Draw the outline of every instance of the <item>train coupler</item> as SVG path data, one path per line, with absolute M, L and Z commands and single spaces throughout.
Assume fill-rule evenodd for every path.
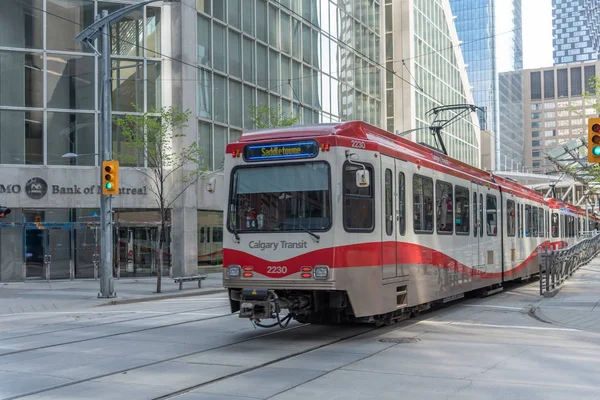
M 273 318 L 275 313 L 276 307 L 272 294 L 266 289 L 243 289 L 240 298 L 240 305 L 239 318 L 247 318 L 254 320 Z

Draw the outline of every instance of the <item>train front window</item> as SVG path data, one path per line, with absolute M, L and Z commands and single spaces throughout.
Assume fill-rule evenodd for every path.
M 331 226 L 330 193 L 330 169 L 328 164 L 324 162 L 309 162 L 305 163 L 238 168 L 232 174 L 232 189 L 229 204 L 229 228 L 239 233 L 257 231 L 302 231 L 307 229 L 313 231 L 321 231 L 326 230 Z

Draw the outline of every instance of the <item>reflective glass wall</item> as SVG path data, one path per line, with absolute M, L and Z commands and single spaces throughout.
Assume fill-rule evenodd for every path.
M 199 140 L 203 149 L 211 149 L 205 161 L 211 169 L 218 169 L 222 162 L 226 143 L 237 140 L 242 130 L 254 128 L 249 112 L 250 106 L 268 105 L 273 108 L 280 107 L 285 114 L 300 115 L 299 124 L 323 123 L 350 120 L 362 120 L 382 127 L 381 91 L 382 79 L 380 59 L 380 3 L 374 0 L 282 0 L 278 1 L 256 0 L 197 0 L 197 56 L 198 70 L 197 75 Z
M 91 48 L 75 44 L 74 37 L 85 27 L 94 22 L 95 16 L 104 9 L 111 13 L 123 6 L 121 2 L 82 0 L 4 0 L 0 20 L 1 29 L 0 36 L 0 164 L 69 165 L 95 165 L 95 157 L 61 158 L 63 154 L 70 152 L 82 154 L 97 153 L 97 127 L 99 107 L 98 69 L 99 59 Z M 161 106 L 160 26 L 161 22 L 160 8 L 145 7 L 142 11 L 133 13 L 111 28 L 112 57 L 112 107 L 115 115 L 133 111 L 135 106 L 143 110 Z M 113 127 L 114 151 L 125 152 L 119 131 Z M 95 48 L 101 49 L 100 39 L 95 41 Z M 143 164 L 143 160 L 138 160 L 137 165 Z
M 468 81 L 462 78 L 458 63 L 457 54 L 458 50 L 451 36 L 449 22 L 451 18 L 445 14 L 450 11 L 449 7 L 445 7 L 448 3 L 443 1 L 415 0 L 413 9 L 414 27 L 413 39 L 415 52 L 414 59 L 414 80 L 422 90 L 415 90 L 415 102 L 417 123 L 416 128 L 429 126 L 433 117 L 426 113 L 433 108 L 443 105 L 463 104 L 467 103 Z M 468 116 L 458 120 L 444 129 L 444 143 L 450 156 L 474 166 L 480 167 L 478 128 Z M 433 136 L 426 130 L 421 130 L 416 132 L 416 141 L 437 147 Z

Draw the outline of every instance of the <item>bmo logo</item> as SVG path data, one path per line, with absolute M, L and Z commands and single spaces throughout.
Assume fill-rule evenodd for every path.
M 40 199 L 44 197 L 47 192 L 48 187 L 46 182 L 41 178 L 35 177 L 28 180 L 25 186 L 25 192 L 30 198 L 35 199 Z

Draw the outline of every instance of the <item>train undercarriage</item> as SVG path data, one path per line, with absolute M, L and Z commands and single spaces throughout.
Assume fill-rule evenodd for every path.
M 239 317 L 248 319 L 253 322 L 256 326 L 268 328 L 278 326 L 285 328 L 292 319 L 301 323 L 322 324 L 373 323 L 379 326 L 388 325 L 417 315 L 421 312 L 431 308 L 431 303 L 422 304 L 414 307 L 404 307 L 389 313 L 365 317 L 355 317 L 353 309 L 346 292 L 340 291 L 320 291 L 278 290 L 245 288 L 245 289 L 229 289 L 231 308 L 232 312 L 239 312 Z M 262 320 L 274 319 L 275 323 L 265 324 Z
M 400 307 L 392 312 L 364 317 L 356 317 L 347 293 L 343 291 L 317 291 L 255 288 L 229 289 L 229 295 L 232 312 L 239 312 L 239 317 L 248 319 L 257 326 L 267 328 L 279 326 L 285 328 L 292 319 L 300 323 L 321 324 L 370 323 L 380 326 L 390 325 L 402 320 L 417 316 L 424 311 L 451 303 L 466 296 L 487 297 L 503 290 L 503 284 L 495 284 L 491 286 L 417 305 Z M 264 320 L 274 320 L 273 324 L 265 324 Z

